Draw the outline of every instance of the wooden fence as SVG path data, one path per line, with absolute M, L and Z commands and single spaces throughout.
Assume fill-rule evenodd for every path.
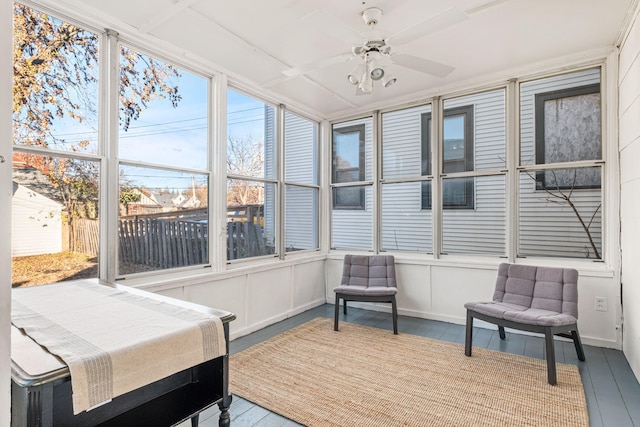
M 119 220 L 119 258 L 121 262 L 144 265 L 158 269 L 170 268 L 209 263 L 208 243 L 208 225 L 206 208 L 190 210 L 123 217 Z M 227 222 L 227 260 L 231 260 L 273 253 L 273 248 L 266 245 L 259 219 L 256 221 Z
M 209 263 L 208 240 L 208 225 L 206 221 L 147 218 L 138 218 L 136 219 L 123 219 L 119 221 L 119 257 L 121 262 L 145 265 L 160 269 L 170 268 Z
M 92 256 L 98 256 L 99 243 L 99 220 L 95 219 L 75 218 L 69 226 L 63 227 L 63 236 L 69 236 L 68 240 L 68 250 L 75 252 L 82 253 Z
M 227 259 L 230 260 L 258 256 L 273 253 L 272 248 L 268 247 L 263 236 L 261 225 L 259 223 L 245 222 L 227 222 Z

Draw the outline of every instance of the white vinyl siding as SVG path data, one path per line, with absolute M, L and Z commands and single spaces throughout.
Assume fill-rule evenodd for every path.
M 309 249 L 313 249 L 318 247 L 318 232 L 317 228 L 318 220 L 318 190 L 314 188 L 287 185 L 285 191 L 285 247 L 286 251 Z
M 469 179 L 474 179 L 474 209 L 444 209 L 442 217 L 442 253 L 463 253 L 504 255 L 506 251 L 506 189 L 505 176 L 501 174 L 492 176 L 480 176 Z M 474 171 L 485 171 L 494 170 L 498 172 L 505 168 L 506 154 L 506 138 L 505 91 L 501 89 L 493 91 L 480 93 L 458 98 L 449 99 L 444 102 L 444 110 L 471 105 L 473 105 Z
M 585 231 L 573 210 L 566 202 L 553 197 L 542 189 L 536 190 L 535 179 L 535 172 L 522 172 L 520 176 L 519 193 L 519 231 L 518 256 L 536 255 L 562 257 L 593 258 L 594 254 Z M 535 126 L 535 94 L 600 83 L 600 69 L 590 69 L 521 84 L 521 166 L 536 165 L 535 153 L 536 149 Z M 602 238 L 602 194 L 600 188 L 565 190 L 566 195 L 571 193 L 571 199 L 576 206 L 584 222 L 589 223 L 593 219 L 589 229 L 601 256 Z M 595 174 L 602 174 L 602 168 L 595 167 Z M 574 170 L 567 166 L 563 170 Z
M 266 104 L 264 106 L 264 118 L 265 122 L 264 135 L 264 177 L 269 178 L 276 178 L 277 166 L 275 159 L 275 146 L 276 142 L 275 131 L 275 108 Z M 276 246 L 276 233 L 275 229 L 276 225 L 276 186 L 271 184 L 265 184 L 264 191 L 264 221 L 263 236 L 267 244 Z
M 506 158 L 505 150 L 506 132 L 505 105 L 505 91 L 501 89 L 494 91 L 481 93 L 459 98 L 448 99 L 444 103 L 444 110 L 473 104 L 474 110 L 474 170 L 504 169 Z
M 318 169 L 317 171 L 318 144 L 317 125 L 313 122 L 298 116 L 285 112 L 285 180 L 286 184 L 285 193 L 285 251 L 308 249 L 318 248 L 318 217 L 319 213 L 318 200 L 319 189 L 315 187 L 307 187 L 294 184 L 303 184 L 317 186 Z
M 443 237 L 442 252 L 446 254 L 457 253 L 464 253 L 502 255 L 506 253 L 505 245 L 506 237 L 506 188 L 504 175 L 497 175 L 493 176 L 474 177 L 475 199 L 475 206 L 473 210 L 465 209 L 443 209 Z
M 431 105 L 417 107 L 383 114 L 382 123 L 382 154 L 383 158 L 382 179 L 388 179 L 416 177 L 421 176 L 421 118 L 422 114 L 431 113 Z
M 348 248 L 373 249 L 373 193 L 371 184 L 365 187 L 365 209 L 350 210 L 338 209 L 332 209 L 332 225 L 331 248 Z M 372 171 L 373 163 L 372 158 L 373 154 L 372 129 L 372 117 L 334 124 L 334 129 L 338 129 L 356 125 L 365 125 L 365 181 L 371 181 L 373 176 Z
M 24 186 L 13 183 L 15 190 L 13 195 L 12 212 L 12 256 L 27 256 L 62 252 L 62 205 Z
M 421 206 L 421 182 L 417 181 L 396 183 L 383 183 L 381 187 L 381 249 L 386 250 L 398 250 L 432 252 L 432 210 L 423 210 Z M 385 113 L 382 119 L 382 171 L 384 179 L 420 178 L 422 171 L 421 146 L 422 142 L 421 119 L 422 115 L 431 112 L 431 105 L 427 105 Z
M 318 149 L 316 124 L 309 120 L 286 112 L 285 117 L 285 181 L 288 183 L 296 183 L 316 185 L 318 173 L 317 164 L 317 157 Z
M 594 254 L 587 235 L 573 210 L 568 204 L 553 197 L 543 190 L 535 190 L 535 183 L 529 174 L 522 172 L 520 176 L 519 221 L 519 245 L 518 256 L 537 255 L 561 257 L 593 258 Z M 601 256 L 602 239 L 601 194 L 600 188 L 595 190 L 573 190 L 571 199 L 586 224 L 591 223 L 589 230 Z
M 414 182 L 386 183 L 381 186 L 382 213 L 381 246 L 383 250 L 396 250 L 432 252 L 432 216 L 431 210 L 421 210 L 421 182 L 415 180 Z

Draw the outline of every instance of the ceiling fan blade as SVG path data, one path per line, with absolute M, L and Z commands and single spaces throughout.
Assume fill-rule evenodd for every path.
M 349 43 L 359 41 L 363 39 L 361 33 L 357 31 L 336 17 L 320 9 L 318 9 L 307 15 L 301 19 L 307 29 L 313 30 L 317 32 L 329 35 L 339 40 Z
M 465 12 L 455 7 L 452 7 L 437 15 L 433 16 L 415 24 L 395 34 L 390 37 L 391 41 L 394 45 L 401 45 L 415 40 L 466 20 L 469 18 Z
M 340 63 L 349 61 L 354 58 L 353 54 L 349 53 L 343 54 L 306 64 L 300 66 L 287 69 L 281 72 L 285 75 L 291 77 L 306 74 L 312 71 L 319 69 L 325 68 Z
M 449 75 L 455 68 L 451 66 L 426 59 L 403 53 L 396 53 L 391 56 L 392 60 L 395 64 L 421 72 L 443 78 Z

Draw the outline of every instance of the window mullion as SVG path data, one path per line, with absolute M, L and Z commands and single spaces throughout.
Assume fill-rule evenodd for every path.
M 519 185 L 518 186 L 519 175 L 517 171 L 518 161 L 520 157 L 519 118 L 519 83 L 515 80 L 511 80 L 507 86 L 506 107 L 506 144 L 505 148 L 506 152 L 506 167 L 508 171 L 506 182 L 506 228 L 505 232 L 506 240 L 506 255 L 509 262 L 514 262 L 517 255 L 517 245 Z
M 119 94 L 120 74 L 118 33 L 108 29 L 103 40 L 106 47 L 100 59 L 100 75 L 104 77 L 99 79 L 101 97 L 98 104 L 102 107 L 99 119 L 99 137 L 101 141 L 102 154 L 106 159 L 106 170 L 101 173 L 101 188 L 100 207 L 102 214 L 106 217 L 106 221 L 100 221 L 99 228 L 99 235 L 103 238 L 99 238 L 99 277 L 113 282 L 116 278 L 117 264 L 118 233 L 109 232 L 109 230 L 118 230 L 118 209 L 108 209 L 108 207 L 119 207 L 119 165 L 117 160 L 118 156 Z M 104 160 L 102 166 L 105 166 Z
M 284 261 L 285 255 L 285 189 L 284 185 L 285 169 L 285 105 L 279 105 L 276 110 L 275 148 L 276 170 L 276 234 L 277 238 L 276 243 L 276 250 L 280 259 Z
M 432 102 L 431 139 L 432 143 L 430 144 L 431 154 L 430 158 L 431 162 L 431 170 L 432 174 L 435 178 L 431 184 L 431 198 L 433 249 L 433 255 L 435 259 L 439 258 L 442 250 L 442 199 L 441 195 L 442 185 L 442 155 L 441 142 L 443 137 L 442 120 L 443 112 L 442 108 L 443 104 L 441 97 L 436 97 Z

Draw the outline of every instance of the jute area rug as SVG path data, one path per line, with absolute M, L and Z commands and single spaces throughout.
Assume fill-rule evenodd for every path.
M 589 422 L 582 382 L 576 366 L 561 364 L 557 366 L 558 386 L 550 386 L 547 382 L 546 361 L 474 347 L 472 358 L 464 357 L 464 346 L 406 334 L 393 335 L 392 331 L 340 322 L 340 332 L 333 332 L 333 319 L 318 318 L 230 357 L 230 392 L 306 426 L 588 426 Z

